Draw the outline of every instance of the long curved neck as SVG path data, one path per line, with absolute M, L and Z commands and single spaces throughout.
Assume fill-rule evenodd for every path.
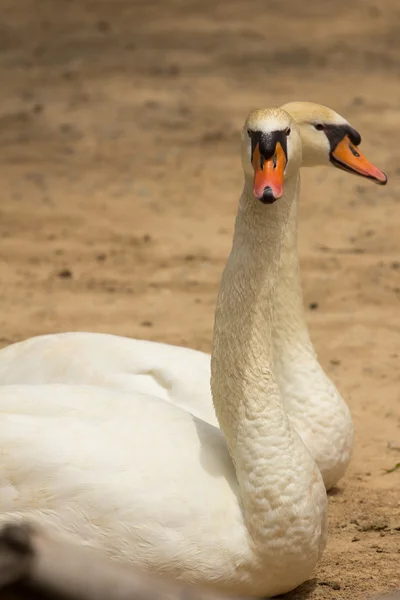
M 287 520 L 289 515 L 298 513 L 299 501 L 305 507 L 310 496 L 310 478 L 315 477 L 315 465 L 295 432 L 291 429 L 274 375 L 272 349 L 272 322 L 271 311 L 278 277 L 282 246 L 287 230 L 292 203 L 297 200 L 298 177 L 285 181 L 285 195 L 273 205 L 265 206 L 253 198 L 246 183 L 240 202 L 232 249 L 223 274 L 216 309 L 211 367 L 211 385 L 215 410 L 235 465 L 243 506 L 246 526 L 259 551 L 267 543 L 280 519 Z
M 315 354 L 305 319 L 299 260 L 297 247 L 298 211 L 298 202 L 292 204 L 283 242 L 279 269 L 280 273 L 274 301 L 274 326 L 273 330 L 274 346 L 274 353 L 277 367 L 283 361 L 293 365 L 298 354 L 299 348 L 308 355 L 314 358 Z

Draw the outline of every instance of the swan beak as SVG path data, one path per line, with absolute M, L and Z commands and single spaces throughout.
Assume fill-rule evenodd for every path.
M 358 147 L 352 144 L 348 136 L 345 136 L 338 144 L 335 149 L 331 154 L 331 162 L 337 167 L 352 173 L 371 179 L 381 185 L 386 185 L 387 181 L 387 177 L 386 174 L 369 162 L 365 156 L 360 151 Z
M 284 174 L 287 160 L 285 153 L 280 142 L 277 142 L 273 156 L 266 160 L 261 154 L 258 143 L 253 151 L 252 163 L 254 170 L 254 178 L 253 193 L 255 197 L 265 204 L 271 204 L 283 196 Z

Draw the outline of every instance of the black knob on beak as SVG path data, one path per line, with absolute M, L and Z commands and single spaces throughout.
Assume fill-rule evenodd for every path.
M 273 204 L 276 200 L 273 193 L 272 188 L 268 186 L 264 188 L 264 189 L 262 197 L 260 199 L 261 202 L 265 204 Z

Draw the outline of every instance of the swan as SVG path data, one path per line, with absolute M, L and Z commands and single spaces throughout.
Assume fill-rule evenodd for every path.
M 88 547 L 106 549 L 110 557 L 182 580 L 250 596 L 280 595 L 298 586 L 310 576 L 323 551 L 326 540 L 327 495 L 320 472 L 302 440 L 289 422 L 274 374 L 271 330 L 272 302 L 281 269 L 281 250 L 298 190 L 302 143 L 294 120 L 281 108 L 252 111 L 243 126 L 241 155 L 245 178 L 237 215 L 232 248 L 223 274 L 216 307 L 211 366 L 211 391 L 220 429 L 157 397 L 84 385 L 13 385 L 0 387 L 0 507 L 2 523 L 25 519 L 34 525 L 46 527 L 72 542 L 83 538 Z
M 39 336 L 12 345 L 0 351 L 0 384 L 85 383 L 134 392 L 138 391 L 158 396 L 181 407 L 211 424 L 218 426 L 210 392 L 210 354 L 162 343 L 125 338 L 109 334 L 73 332 Z M 282 392 L 287 413 L 318 465 L 327 488 L 333 487 L 344 474 L 351 457 L 353 445 L 353 425 L 349 409 L 336 388 L 320 366 L 305 322 L 297 248 L 297 204 L 293 203 L 282 255 L 280 276 L 272 302 L 274 309 L 274 324 L 273 340 L 276 377 Z M 374 180 L 382 184 L 386 183 L 386 176 L 363 156 L 358 148 L 361 138 L 357 131 L 341 116 L 327 107 L 307 102 L 292 102 L 281 107 L 293 117 L 299 126 L 303 147 L 303 166 L 332 165 Z

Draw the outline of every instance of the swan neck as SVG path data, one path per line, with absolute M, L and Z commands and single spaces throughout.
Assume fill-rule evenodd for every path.
M 253 540 L 265 540 L 266 532 L 271 525 L 271 511 L 282 509 L 290 512 L 305 493 L 309 493 L 309 484 L 301 460 L 302 456 L 312 472 L 314 467 L 313 462 L 295 432 L 291 429 L 274 375 L 271 332 L 272 324 L 271 310 L 278 276 L 283 242 L 287 231 L 292 203 L 297 201 L 298 177 L 285 181 L 285 195 L 273 205 L 265 206 L 253 199 L 246 184 L 239 205 L 232 249 L 223 273 L 216 309 L 211 367 L 211 386 L 216 414 L 235 466 L 247 527 Z M 284 493 L 296 481 L 295 499 Z M 292 504 L 287 506 L 289 496 Z
M 297 201 L 298 177 L 285 181 L 285 195 L 272 205 L 264 205 L 253 197 L 249 184 L 246 180 L 240 200 L 235 226 L 232 248 L 222 276 L 215 314 L 213 347 L 211 363 L 213 400 L 217 416 L 233 455 L 237 428 L 242 426 L 243 408 L 248 415 L 260 408 L 257 399 L 271 396 L 271 387 L 275 387 L 273 371 L 272 330 L 273 322 L 272 315 L 274 295 L 278 278 L 283 244 L 288 232 L 292 204 Z M 279 409 L 284 410 L 278 401 Z
M 281 258 L 279 270 L 279 278 L 274 301 L 274 346 L 275 364 L 279 371 L 287 369 L 281 365 L 285 362 L 292 363 L 299 352 L 305 354 L 313 361 L 315 354 L 305 319 L 299 260 L 297 244 L 298 216 L 298 202 L 293 202 L 291 208 L 287 227 L 282 246 Z

